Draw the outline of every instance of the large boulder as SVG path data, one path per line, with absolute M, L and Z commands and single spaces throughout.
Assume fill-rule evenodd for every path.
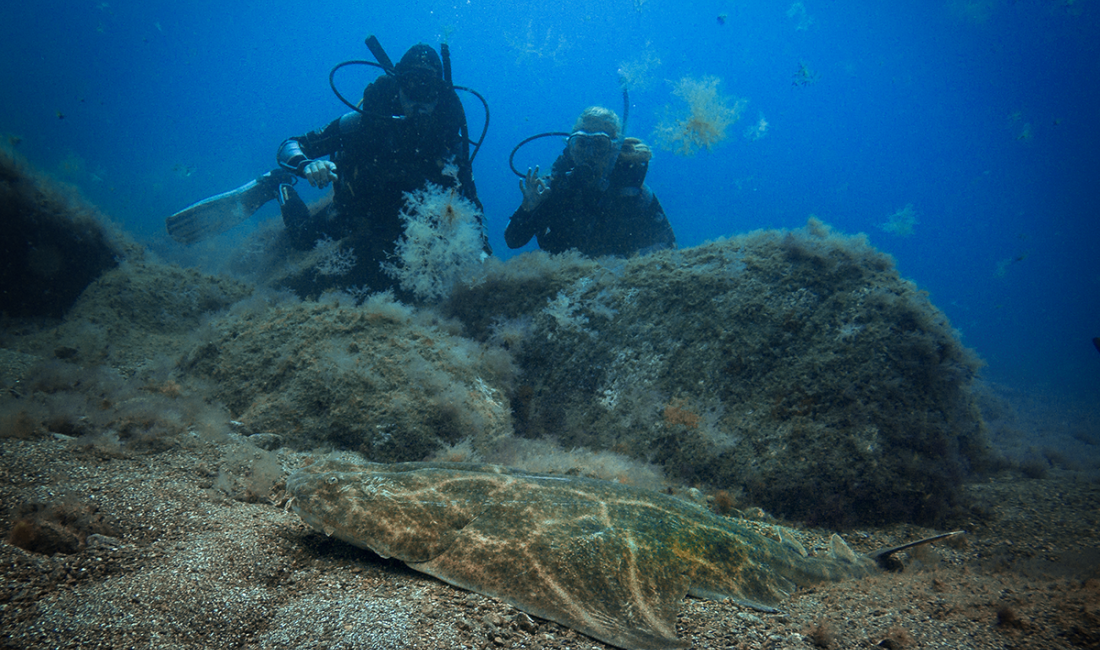
M 98 210 L 80 198 L 74 189 L 63 186 L 36 171 L 9 150 L 0 148 L 0 248 L 0 315 L 23 318 L 61 318 L 75 302 L 83 290 L 103 272 L 114 267 L 124 254 L 139 255 L 140 251 L 111 226 Z
M 469 336 L 512 348 L 522 372 L 512 399 L 518 435 L 554 438 L 561 446 L 612 450 L 662 465 L 672 477 L 730 491 L 787 516 L 828 525 L 892 521 L 936 522 L 960 506 L 960 480 L 986 460 L 986 432 L 969 388 L 980 361 L 959 342 L 946 317 L 912 283 L 900 278 L 890 257 L 873 249 L 863 236 L 837 236 L 815 219 L 797 231 L 762 231 L 702 246 L 623 260 L 588 261 L 576 256 L 530 254 L 490 266 L 479 285 L 458 291 L 446 310 L 466 323 Z
M 513 432 L 508 395 L 513 369 L 510 353 L 457 335 L 453 327 L 435 321 L 433 316 L 393 301 L 391 294 L 376 294 L 360 306 L 348 294 L 330 294 L 317 303 L 285 299 L 274 305 L 255 300 L 235 306 L 227 315 L 211 323 L 206 342 L 197 346 L 182 364 L 188 375 L 213 380 L 214 394 L 251 433 L 276 433 L 285 444 L 300 448 L 326 446 L 359 451 L 371 459 L 381 462 L 419 460 L 440 449 L 464 443 L 475 453 L 489 451 Z
M 48 358 L 54 357 L 85 366 L 104 364 L 131 374 L 138 368 L 154 362 L 164 365 L 174 365 L 181 355 L 195 345 L 194 336 L 203 324 L 215 314 L 252 294 L 253 285 L 222 276 L 214 276 L 172 265 L 137 260 L 124 262 L 104 272 L 87 286 L 60 321 L 39 329 L 32 329 L 24 336 L 13 339 L 13 347 Z

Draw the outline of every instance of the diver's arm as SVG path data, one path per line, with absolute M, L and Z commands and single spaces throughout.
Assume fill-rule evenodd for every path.
M 301 176 L 304 168 L 305 164 L 309 162 L 309 158 L 302 150 L 300 140 L 305 138 L 290 138 L 282 142 L 277 153 L 277 162 L 280 167 Z
M 643 197 L 650 199 L 645 208 L 645 212 L 652 234 L 651 243 L 639 252 L 643 254 L 651 251 L 669 248 L 676 248 L 676 237 L 669 221 L 657 197 L 647 186 L 642 185 Z
M 297 175 L 306 179 L 315 187 L 322 188 L 338 178 L 336 171 L 336 164 L 327 160 L 310 160 L 302 151 L 299 142 L 294 139 L 287 139 L 280 147 L 277 157 L 280 167 L 291 171 Z
M 314 187 L 323 187 L 337 178 L 335 163 L 316 159 L 336 153 L 342 143 L 342 135 L 358 127 L 358 113 L 349 113 L 332 122 L 320 131 L 313 131 L 303 136 L 289 138 L 280 145 L 277 156 L 279 166 L 307 179 Z
M 529 168 L 525 178 L 521 180 L 519 184 L 523 199 L 521 205 L 512 216 L 505 232 L 505 239 L 509 248 L 518 248 L 524 246 L 539 232 L 545 230 L 548 213 L 546 202 L 550 195 L 549 179 L 539 176 L 537 165 L 533 171 Z
M 313 160 L 306 156 L 302 150 L 300 142 L 294 137 L 283 142 L 279 149 L 277 159 L 280 166 L 308 180 L 309 183 L 315 187 L 325 187 L 330 182 L 337 179 L 335 163 L 325 160 Z
M 539 176 L 539 168 L 537 165 L 533 170 L 529 167 L 525 178 L 520 181 L 520 187 L 523 198 L 521 206 L 522 210 L 529 212 L 536 210 L 549 195 L 550 189 L 549 178 Z
M 527 244 L 536 234 L 545 229 L 545 221 L 540 213 L 545 210 L 526 211 L 520 206 L 512 216 L 505 231 L 504 236 L 507 246 L 512 249 L 519 248 Z

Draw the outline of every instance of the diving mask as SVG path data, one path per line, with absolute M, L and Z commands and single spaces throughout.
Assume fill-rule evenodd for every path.
M 591 133 L 577 130 L 568 137 L 568 144 L 571 154 L 576 161 L 598 161 L 608 157 L 613 150 L 615 143 L 611 136 L 603 132 Z
M 574 172 L 579 172 L 577 178 L 584 179 L 585 183 L 594 185 L 601 191 L 606 191 L 610 183 L 609 178 L 620 152 L 621 143 L 604 132 L 591 133 L 577 130 L 568 137 L 568 150 L 575 164 Z

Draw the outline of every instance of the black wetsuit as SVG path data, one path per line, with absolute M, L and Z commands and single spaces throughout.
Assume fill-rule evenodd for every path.
M 572 172 L 575 165 L 567 150 L 555 162 L 551 172 L 550 195 L 536 209 L 528 212 L 521 207 L 513 214 L 505 233 L 505 240 L 510 248 L 520 248 L 536 237 L 541 250 L 554 253 L 575 249 L 587 256 L 628 256 L 676 246 L 675 235 L 658 199 L 644 182 L 648 164 L 627 164 L 621 156 L 609 177 L 608 189 L 602 192 L 595 186 L 575 177 Z
M 467 146 L 461 131 L 465 123 L 464 113 L 456 92 L 448 89 L 439 94 L 438 103 L 430 115 L 403 118 L 399 100 L 397 81 L 387 74 L 369 85 L 364 91 L 363 114 L 351 112 L 332 122 L 323 129 L 284 141 L 278 151 L 278 164 L 302 177 L 305 166 L 315 159 L 327 156 L 337 165 L 333 201 L 329 207 L 304 220 L 286 224 L 289 237 L 296 248 L 308 251 L 320 238 L 346 239 L 345 246 L 352 249 L 358 260 L 353 276 L 344 284 L 355 284 L 357 280 L 375 290 L 388 289 L 394 282 L 380 271 L 379 262 L 390 261 L 396 243 L 405 230 L 399 214 L 404 204 L 404 193 L 424 188 L 427 181 L 445 187 L 454 187 L 455 180 L 442 172 L 450 161 L 457 165 L 460 194 L 480 207 L 472 175 Z

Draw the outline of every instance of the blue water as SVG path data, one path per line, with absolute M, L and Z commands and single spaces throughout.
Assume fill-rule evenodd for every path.
M 597 0 L 577 3 L 490 0 L 381 2 L 82 2 L 43 0 L 6 7 L 1 25 L 0 133 L 19 136 L 18 150 L 48 172 L 74 184 L 136 237 L 167 249 L 162 219 L 194 201 L 235 187 L 272 167 L 281 140 L 325 124 L 345 110 L 328 88 L 328 70 L 340 60 L 370 58 L 363 38 L 375 33 L 395 60 L 414 42 L 450 42 L 456 82 L 479 90 L 491 103 L 491 130 L 474 168 L 496 253 L 509 256 L 501 234 L 520 197 L 506 158 L 516 142 L 537 132 L 567 129 L 583 107 L 595 103 L 622 110 L 617 71 L 625 63 L 650 62 L 632 93 L 628 133 L 648 139 L 667 107 L 678 108 L 671 85 L 683 76 L 718 76 L 724 94 L 748 101 L 722 146 L 689 159 L 659 150 L 647 180 L 664 205 L 682 246 L 757 228 L 801 226 L 812 213 L 844 232 L 866 232 L 876 246 L 896 256 L 901 273 L 926 290 L 988 364 L 984 376 L 1031 394 L 1048 394 L 1096 405 L 1100 394 L 1100 355 L 1090 341 L 1100 330 L 1100 2 L 1093 0 L 901 2 Z M 909 237 L 889 233 L 879 226 L 909 203 L 920 219 Z M 545 139 L 520 151 L 518 165 L 551 164 L 558 145 Z M 342 71 L 340 85 L 351 98 L 376 74 L 371 67 Z M 474 100 L 466 102 L 472 130 L 478 132 L 484 112 Z M 812 84 L 795 84 L 801 66 L 812 72 Z M 746 132 L 766 120 L 765 136 L 754 140 Z

